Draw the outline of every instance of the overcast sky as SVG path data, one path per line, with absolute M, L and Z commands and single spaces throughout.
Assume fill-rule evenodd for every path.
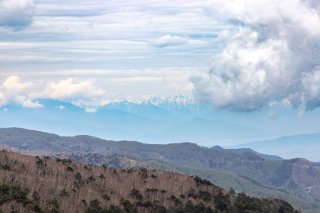
M 319 57 L 320 33 L 319 0 L 285 0 L 280 2 L 275 0 L 197 0 L 193 1 L 171 0 L 104 1 L 100 0 L 0 0 L 0 79 L 2 83 L 0 91 L 0 103 L 16 102 L 27 107 L 40 107 L 36 100 L 40 98 L 50 98 L 81 102 L 85 105 L 102 105 L 108 102 L 123 99 L 136 99 L 141 97 L 182 95 L 193 97 L 199 101 L 211 102 L 216 108 L 227 108 L 232 110 L 249 111 L 280 103 L 309 110 L 319 107 L 320 85 Z
M 10 101 L 18 102 L 28 107 L 39 107 L 35 100 L 39 98 L 54 98 L 72 101 L 80 99 L 87 104 L 98 105 L 111 101 L 122 99 L 135 99 L 143 97 L 183 95 L 191 97 L 193 86 L 189 78 L 201 69 L 207 69 L 212 53 L 217 45 L 217 31 L 227 27 L 213 20 L 205 10 L 205 1 L 195 1 L 191 3 L 184 1 L 126 1 L 113 1 L 91 0 L 84 1 L 64 0 L 41 0 L 37 1 L 27 0 L 0 0 L 0 78 L 3 84 L 0 92 L 0 103 L 6 103 Z M 16 100 L 11 93 L 22 95 L 21 100 Z
M 0 104 L 4 109 L 7 104 L 15 104 L 32 109 L 44 107 L 40 99 L 51 99 L 72 103 L 94 113 L 97 108 L 113 101 L 145 99 L 155 96 L 165 97 L 182 95 L 199 103 L 209 103 L 217 110 L 225 110 L 231 113 L 249 113 L 269 109 L 272 115 L 275 106 L 298 112 L 296 116 L 300 117 L 307 113 L 315 113 L 320 104 L 320 2 L 316 0 L 216 0 L 139 0 L 133 1 L 109 0 L 0 0 Z

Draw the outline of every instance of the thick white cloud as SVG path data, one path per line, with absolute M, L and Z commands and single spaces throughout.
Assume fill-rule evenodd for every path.
M 47 88 L 45 92 L 44 93 L 46 97 L 49 97 L 53 99 L 66 100 L 75 99 L 80 97 L 85 98 L 89 98 L 103 96 L 105 93 L 105 91 L 94 86 L 94 81 L 90 80 L 77 81 L 71 78 L 67 78 L 69 79 L 64 79 L 57 82 L 50 82 L 47 84 Z
M 0 86 L 0 105 L 4 105 L 10 103 L 15 103 L 20 104 L 25 107 L 28 108 L 38 108 L 43 106 L 36 101 L 32 100 L 31 96 L 31 92 L 34 86 L 34 84 L 30 82 L 23 82 L 21 78 L 17 76 L 9 76 Z
M 303 77 L 302 82 L 302 86 L 304 90 L 304 93 L 302 97 L 304 99 L 301 101 L 307 102 L 307 108 L 309 109 L 313 109 L 319 106 L 320 106 L 320 69 L 319 69 L 310 73 L 306 73 Z
M 85 108 L 87 112 L 93 112 L 94 107 L 98 107 L 107 103 L 108 101 L 106 94 L 106 91 L 96 86 L 94 80 L 87 79 L 83 80 L 76 80 L 72 78 L 66 78 L 68 79 L 63 79 L 57 82 L 53 81 L 47 83 L 44 92 L 37 95 L 36 94 L 36 98 L 46 98 L 70 102 L 78 106 Z
M 33 0 L 0 0 L 0 25 L 3 25 L 15 28 L 19 28 L 24 27 L 28 25 L 32 22 L 32 18 L 34 13 L 34 4 Z
M 211 102 L 218 108 L 228 108 L 234 110 L 256 110 L 275 103 L 289 103 L 294 106 L 299 106 L 310 109 L 320 106 L 320 57 L 320 2 L 313 0 L 262 0 L 258 1 L 254 0 L 210 0 L 205 9 L 213 18 L 233 27 L 231 30 L 222 31 L 219 36 L 224 42 L 223 49 L 213 56 L 212 65 L 208 72 L 193 78 L 195 97 L 201 101 Z
M 97 107 L 106 103 L 106 92 L 94 85 L 94 80 L 77 80 L 70 78 L 62 79 L 58 81 L 38 82 L 37 83 L 24 81 L 18 76 L 8 76 L 3 82 L 0 86 L 0 106 L 12 103 L 20 105 L 27 108 L 38 108 L 43 106 L 37 101 L 40 99 L 52 99 L 70 102 L 75 104 L 86 109 L 91 112 Z
M 76 70 L 68 72 L 62 71 L 52 72 L 51 74 L 38 72 L 29 73 L 19 76 L 15 75 L 7 77 L 6 75 L 0 84 L 0 106 L 4 107 L 9 104 L 16 104 L 28 108 L 34 108 L 45 107 L 41 104 L 47 103 L 42 99 L 49 99 L 67 102 L 82 108 L 87 112 L 95 112 L 101 107 L 111 102 L 124 101 L 129 101 L 146 100 L 156 96 L 157 98 L 178 96 L 182 94 L 188 96 L 192 90 L 192 84 L 188 80 L 195 70 L 186 69 L 168 68 L 169 69 L 153 70 L 149 69 L 145 70 L 123 70 L 120 72 L 116 70 Z M 63 106 L 57 105 L 56 108 L 63 110 Z M 77 78 L 71 77 L 77 75 Z
M 78 1 L 74 0 L 36 0 L 34 4 L 34 14 L 31 25 L 17 31 L 0 25 L 0 82 L 8 76 L 15 75 L 21 76 L 25 80 L 35 82 L 37 88 L 31 91 L 44 98 L 56 98 L 79 104 L 89 104 L 96 107 L 108 99 L 113 101 L 126 99 L 135 100 L 142 96 L 162 96 L 191 95 L 192 85 L 189 79 L 191 69 L 198 68 L 212 45 L 216 26 L 211 25 L 212 21 L 202 9 L 203 4 L 206 0 L 192 1 L 188 2 L 181 0 L 157 0 L 153 1 L 145 0 L 139 0 L 132 2 L 124 0 L 111 1 L 95 0 Z M 68 78 L 73 78 L 73 84 L 85 81 L 90 78 L 95 80 L 96 87 L 108 91 L 108 95 L 86 95 L 82 96 L 73 94 L 66 97 L 61 90 L 47 88 L 47 83 L 51 81 L 53 87 L 57 87 Z M 80 69 L 87 70 L 85 74 L 75 71 Z M 18 1 L 11 0 L 11 6 L 15 1 L 18 6 Z
M 84 100 L 92 106 L 100 106 L 107 102 L 111 102 L 125 100 L 136 100 L 143 96 L 149 97 L 154 96 L 164 97 L 171 96 L 177 96 L 181 95 L 190 97 L 192 94 L 192 84 L 189 79 L 198 71 L 198 68 L 165 67 L 165 68 L 131 69 L 109 69 L 93 70 L 89 69 L 77 70 L 79 69 L 71 70 L 41 71 L 26 71 L 22 73 L 21 71 L 10 71 L 0 72 L 0 78 L 5 79 L 11 75 L 18 75 L 25 81 L 32 81 L 37 86 L 33 90 L 33 97 L 48 98 L 52 98 L 74 103 L 79 99 Z M 65 85 L 69 85 L 71 89 L 69 91 L 57 88 L 64 88 Z
M 2 88 L 9 92 L 17 92 L 22 91 L 32 86 L 32 83 L 30 82 L 21 82 L 21 78 L 17 76 L 9 76 L 3 83 Z

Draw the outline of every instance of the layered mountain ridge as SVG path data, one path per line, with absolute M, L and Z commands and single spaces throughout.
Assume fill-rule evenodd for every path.
M 56 157 L 70 158 L 80 162 L 84 159 L 88 159 L 86 163 L 98 164 L 102 165 L 108 162 L 108 157 L 113 156 L 114 161 L 122 161 L 123 165 L 121 167 L 125 168 L 136 167 L 145 167 L 179 172 L 191 175 L 199 174 L 204 178 L 218 182 L 223 188 L 231 187 L 248 192 L 253 195 L 259 195 L 263 197 L 274 197 L 281 198 L 294 202 L 293 204 L 306 209 L 310 208 L 314 209 L 320 206 L 317 200 L 319 198 L 320 164 L 301 159 L 283 160 L 279 157 L 261 154 L 249 149 L 231 150 L 215 147 L 210 148 L 202 147 L 192 143 L 179 143 L 162 145 L 156 144 L 147 144 L 131 141 L 110 141 L 88 136 L 63 137 L 53 134 L 16 128 L 8 128 L 6 129 L 0 129 L 0 145 L 5 148 L 28 154 L 37 155 L 45 155 Z M 247 185 L 247 189 L 240 189 L 235 184 L 238 180 Z M 118 156 L 124 156 L 128 160 L 124 161 Z M 230 184 L 221 181 L 227 178 Z

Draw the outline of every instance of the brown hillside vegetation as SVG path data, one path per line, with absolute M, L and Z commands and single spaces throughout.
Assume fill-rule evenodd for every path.
M 268 200 L 249 197 L 242 193 L 237 194 L 232 190 L 227 192 L 205 180 L 180 174 L 141 169 L 134 170 L 112 169 L 105 167 L 91 166 L 79 164 L 66 160 L 32 157 L 5 151 L 0 151 L 0 212 L 61 212 L 65 213 L 82 212 L 90 213 L 107 212 L 182 212 L 228 212 L 232 213 L 257 212 L 277 212 L 282 213 L 296 212 L 291 205 L 281 200 Z

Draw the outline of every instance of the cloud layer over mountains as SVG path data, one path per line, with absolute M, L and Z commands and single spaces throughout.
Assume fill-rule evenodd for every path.
M 207 6 L 207 12 L 214 18 L 227 25 L 234 27 L 219 33 L 219 38 L 225 43 L 221 51 L 213 55 L 211 67 L 209 71 L 192 79 L 195 87 L 194 94 L 200 101 L 211 102 L 218 108 L 226 108 L 238 111 L 253 111 L 277 103 L 289 104 L 295 107 L 301 107 L 309 110 L 320 106 L 320 8 L 320 2 L 316 0 L 285 0 L 281 1 L 271 0 L 226 0 L 209 0 Z
M 9 103 L 13 103 L 21 105 L 27 108 L 38 108 L 43 106 L 37 102 L 37 99 L 51 99 L 71 102 L 88 110 L 90 106 L 97 106 L 101 104 L 105 104 L 106 98 L 104 90 L 99 88 L 94 85 L 94 80 L 77 80 L 72 78 L 68 78 L 57 81 L 50 81 L 43 85 L 37 85 L 33 82 L 25 81 L 18 76 L 9 76 L 0 86 L 0 106 L 5 105 Z
M 320 4 L 318 0 L 198 0 L 194 1 L 140 0 L 133 2 L 122 0 L 114 1 L 92 0 L 79 1 L 73 0 L 0 0 L 0 104 L 19 103 L 26 107 L 40 107 L 36 100 L 40 98 L 52 98 L 83 105 L 98 106 L 110 99 L 133 99 L 146 96 L 171 96 L 182 95 L 190 97 L 193 91 L 194 97 L 200 102 L 210 102 L 217 108 L 224 108 L 236 111 L 253 111 L 275 104 L 282 104 L 308 110 L 314 109 L 320 106 Z M 8 82 L 17 87 L 7 88 Z

